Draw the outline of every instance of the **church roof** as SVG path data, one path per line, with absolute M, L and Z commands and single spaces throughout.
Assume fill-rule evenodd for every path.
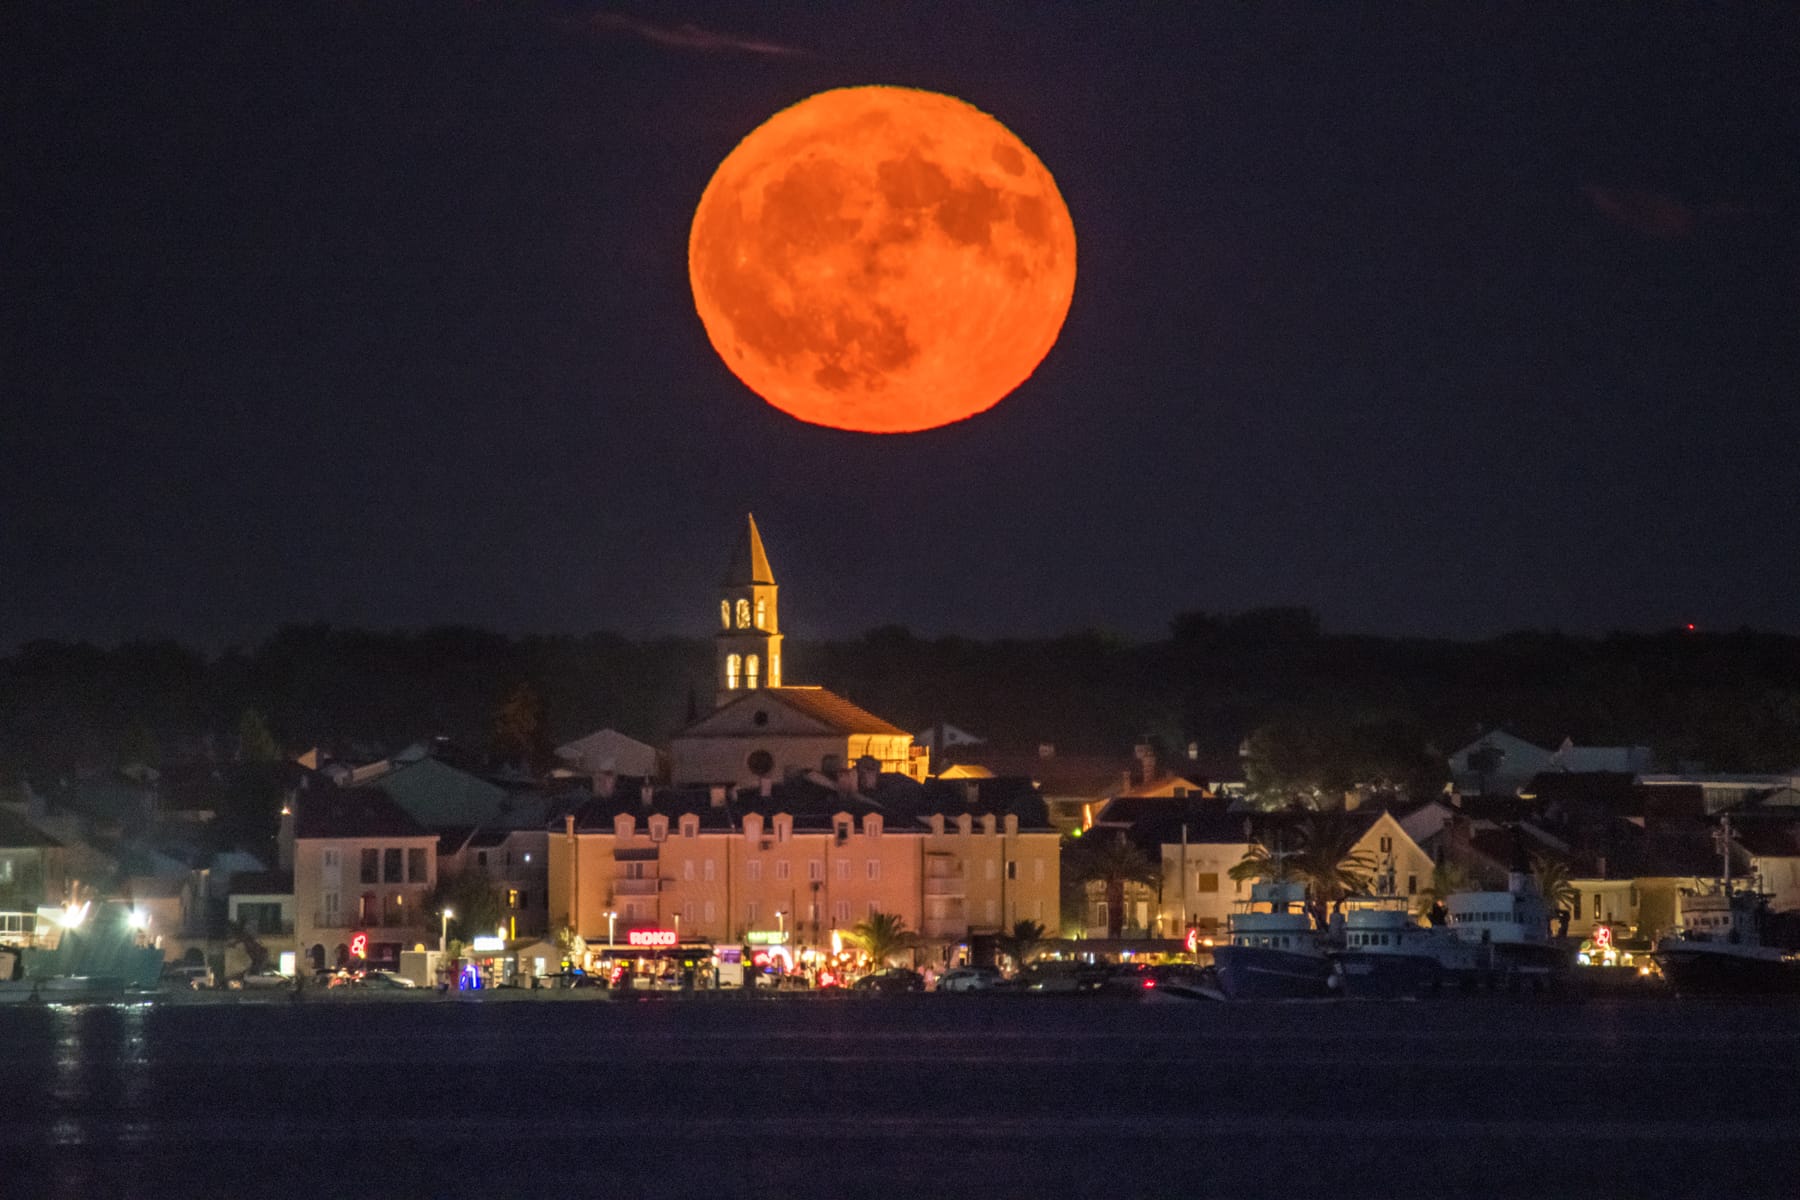
M 859 707 L 847 699 L 821 687 L 783 687 L 764 690 L 764 694 L 771 695 L 807 716 L 826 724 L 844 734 L 876 734 L 890 736 L 910 736 L 906 731 Z
M 725 586 L 737 586 L 753 584 L 773 585 L 775 582 L 754 517 L 749 514 L 745 534 L 735 549 L 724 580 Z

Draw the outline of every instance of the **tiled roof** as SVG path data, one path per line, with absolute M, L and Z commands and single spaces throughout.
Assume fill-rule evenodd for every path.
M 807 716 L 826 724 L 845 735 L 872 734 L 887 736 L 910 736 L 906 731 L 868 712 L 843 697 L 820 687 L 784 687 L 776 689 L 765 689 L 764 694 L 771 695 Z
M 311 788 L 299 796 L 296 817 L 296 838 L 416 837 L 430 836 L 430 832 L 382 790 L 369 788 Z

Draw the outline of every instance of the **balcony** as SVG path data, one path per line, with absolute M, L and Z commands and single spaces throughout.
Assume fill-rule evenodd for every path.
M 351 929 L 357 927 L 356 914 L 346 911 L 335 912 L 315 912 L 312 924 L 316 929 Z
M 963 875 L 953 876 L 926 876 L 923 881 L 924 894 L 929 897 L 961 897 L 966 895 L 966 883 Z
M 614 893 L 618 896 L 650 896 L 658 894 L 660 880 L 653 878 L 621 878 L 614 881 Z

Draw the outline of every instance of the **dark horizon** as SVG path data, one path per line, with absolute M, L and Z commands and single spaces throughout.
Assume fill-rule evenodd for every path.
M 214 648 L 251 644 L 288 622 L 383 628 L 616 629 L 629 637 L 704 635 L 715 581 L 746 510 L 761 520 L 793 636 L 824 640 L 890 624 L 981 639 L 1094 628 L 1150 639 L 1177 613 L 1306 604 L 1334 631 L 1466 639 L 1513 630 L 1800 629 L 1780 580 L 1800 554 L 1788 479 L 1800 424 L 1800 108 L 1791 85 L 1800 14 L 1788 8 L 1462 10 L 1433 8 L 921 10 L 846 3 L 822 22 L 810 6 L 571 4 L 82 8 L 27 2 L 0 11 L 0 124 L 14 168 L 0 184 L 0 388 L 0 643 L 166 637 Z M 921 434 L 873 437 L 799 424 L 747 393 L 710 348 L 688 292 L 684 247 L 694 206 L 715 165 L 760 121 L 813 92 L 863 82 L 942 90 L 996 115 L 1054 174 L 1075 222 L 1079 264 L 1069 321 L 1037 373 L 987 415 Z

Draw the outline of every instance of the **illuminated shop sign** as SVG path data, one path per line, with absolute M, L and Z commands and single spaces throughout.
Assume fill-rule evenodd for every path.
M 472 938 L 471 949 L 476 952 L 498 952 L 504 950 L 504 939 L 497 937 L 488 936 Z
M 352 937 L 349 944 L 349 951 L 351 956 L 357 958 L 367 958 L 368 936 L 363 932 L 357 932 Z
M 785 944 L 787 940 L 785 933 L 780 931 L 758 930 L 746 931 L 744 937 L 745 943 L 751 945 L 778 945 Z
M 678 945 L 678 934 L 672 930 L 656 929 L 628 930 L 627 945 L 634 947 L 672 947 Z

